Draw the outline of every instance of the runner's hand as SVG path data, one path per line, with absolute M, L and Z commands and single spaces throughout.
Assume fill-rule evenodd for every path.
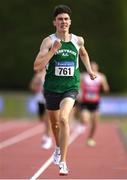
M 53 48 L 55 52 L 59 49 L 60 49 L 62 45 L 60 41 L 61 40 L 56 40 L 54 43 L 52 48 Z
M 95 73 L 94 72 L 90 72 L 92 73 L 89 73 L 91 80 L 93 80 L 97 77 Z

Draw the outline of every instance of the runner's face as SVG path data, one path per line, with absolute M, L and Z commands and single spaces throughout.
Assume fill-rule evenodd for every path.
M 70 16 L 68 14 L 64 13 L 60 14 L 58 14 L 53 22 L 55 27 L 56 27 L 56 28 L 58 32 L 65 32 L 69 31 L 69 30 L 71 23 Z

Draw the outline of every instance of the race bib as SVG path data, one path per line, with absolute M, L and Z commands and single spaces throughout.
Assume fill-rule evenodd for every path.
M 90 92 L 86 94 L 86 98 L 92 100 L 97 98 L 97 94 L 92 92 Z
M 74 74 L 74 62 L 70 61 L 65 61 L 67 62 L 63 61 L 61 62 L 56 62 L 55 69 L 55 75 L 58 76 L 73 76 Z

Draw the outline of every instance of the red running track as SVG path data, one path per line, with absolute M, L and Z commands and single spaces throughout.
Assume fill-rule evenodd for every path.
M 60 177 L 58 173 L 58 167 L 52 164 L 50 160 L 54 147 L 49 150 L 43 150 L 41 147 L 41 139 L 43 131 L 43 125 L 36 122 L 29 122 L 31 121 L 24 122 L 12 121 L 13 126 L 9 125 L 12 123 L 0 123 L 0 128 L 0 179 L 32 179 L 30 180 L 39 179 L 65 179 L 65 177 Z M 127 153 L 121 140 L 116 123 L 110 123 L 105 122 L 99 124 L 98 130 L 95 137 L 97 144 L 97 146 L 93 148 L 89 147 L 85 144 L 85 140 L 87 132 L 82 133 L 78 135 L 77 128 L 73 128 L 70 140 L 71 140 L 68 153 L 68 161 L 67 161 L 70 172 L 66 179 L 127 179 Z M 44 166 L 46 161 L 47 167 Z

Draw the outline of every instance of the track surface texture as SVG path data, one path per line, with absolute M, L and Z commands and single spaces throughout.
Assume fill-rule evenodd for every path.
M 118 129 L 117 122 L 101 122 L 98 127 L 95 137 L 96 143 L 97 143 L 96 147 L 90 147 L 85 144 L 87 134 L 87 130 L 81 133 L 75 124 L 71 129 L 71 134 L 68 152 L 67 162 L 69 169 L 69 175 L 65 177 L 63 176 L 59 176 L 59 171 L 58 167 L 52 164 L 51 156 L 54 150 L 54 146 L 49 150 L 45 150 L 41 148 L 41 140 L 44 130 L 43 124 L 37 121 L 12 121 L 0 121 L 0 179 L 29 179 L 33 180 L 38 179 L 127 179 L 127 153 L 125 149 L 121 138 Z

